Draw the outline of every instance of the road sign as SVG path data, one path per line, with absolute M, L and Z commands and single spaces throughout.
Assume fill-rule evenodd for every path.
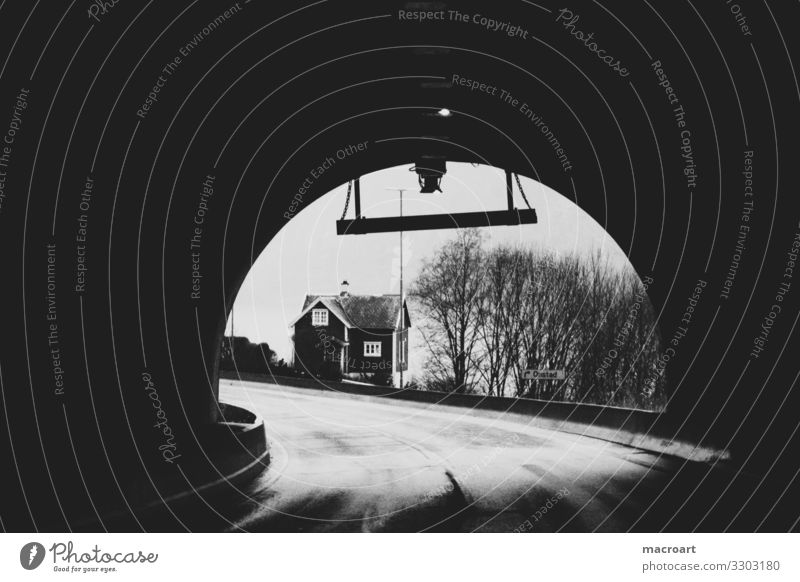
M 565 380 L 565 370 L 540 370 L 526 369 L 523 373 L 523 379 L 532 380 Z

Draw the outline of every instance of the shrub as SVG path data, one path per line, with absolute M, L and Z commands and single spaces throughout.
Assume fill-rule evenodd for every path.
M 319 368 L 319 375 L 324 379 L 332 381 L 341 381 L 342 377 L 341 367 L 340 369 L 340 363 L 327 361 L 321 364 Z
M 403 388 L 407 390 L 421 390 L 422 388 L 419 384 L 415 379 L 411 379 L 411 380 L 405 382 Z
M 386 386 L 390 387 L 394 385 L 392 374 L 388 372 L 382 371 L 383 372 L 378 372 L 372 375 L 371 382 L 374 384 L 381 386 Z

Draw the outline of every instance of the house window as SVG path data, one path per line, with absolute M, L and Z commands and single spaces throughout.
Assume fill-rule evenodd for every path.
M 364 342 L 364 356 L 369 357 L 381 357 L 381 342 L 368 342 Z
M 327 326 L 329 322 L 329 313 L 327 309 L 313 309 L 312 312 L 312 324 L 315 326 Z

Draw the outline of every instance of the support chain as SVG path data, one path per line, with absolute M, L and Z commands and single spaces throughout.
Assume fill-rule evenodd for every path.
M 344 208 L 342 215 L 341 220 L 344 220 L 346 216 L 351 196 L 351 191 L 353 182 L 349 180 L 348 185 L 348 187 L 345 205 Z
M 519 176 L 515 173 L 514 175 L 516 180 L 517 185 L 525 203 L 527 205 L 528 209 L 532 209 L 532 208 L 523 189 Z

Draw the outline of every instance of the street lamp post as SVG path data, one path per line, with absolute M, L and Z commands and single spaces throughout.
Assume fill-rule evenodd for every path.
M 403 231 L 402 227 L 403 207 L 403 195 L 406 189 L 404 188 L 385 188 L 388 190 L 396 191 L 399 193 L 400 215 L 400 227 L 399 231 L 400 241 L 400 281 L 399 285 L 400 291 L 400 301 L 399 314 L 401 325 L 400 333 L 402 334 L 405 330 L 405 323 L 403 305 L 404 305 L 403 272 L 404 268 L 403 253 Z M 403 369 L 404 361 L 399 367 L 399 387 L 402 391 L 404 378 Z M 398 341 L 399 348 L 397 356 L 402 351 L 403 345 Z

